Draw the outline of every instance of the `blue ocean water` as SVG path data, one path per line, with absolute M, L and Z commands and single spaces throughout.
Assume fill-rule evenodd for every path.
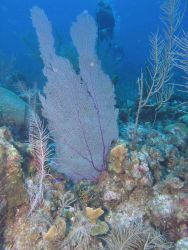
M 16 59 L 17 70 L 25 73 L 30 81 L 36 81 L 40 75 L 41 70 L 38 70 L 38 66 L 35 60 L 32 59 L 33 54 L 37 53 L 37 44 L 36 39 L 30 18 L 30 11 L 31 7 L 37 5 L 45 10 L 50 20 L 53 24 L 54 30 L 60 37 L 66 41 L 70 39 L 69 30 L 71 24 L 79 13 L 86 9 L 95 17 L 97 9 L 97 1 L 93 0 L 89 1 L 86 0 L 80 1 L 75 0 L 65 1 L 46 2 L 41 0 L 37 1 L 1 0 L 0 7 L 0 23 L 1 37 L 0 44 L 1 52 L 9 61 L 11 57 Z M 113 11 L 116 19 L 117 33 L 116 31 L 117 43 L 122 46 L 124 53 L 123 64 L 126 79 L 135 81 L 140 71 L 148 57 L 149 39 L 150 34 L 157 31 L 160 26 L 160 6 L 163 1 L 158 0 L 152 1 L 147 0 L 141 1 L 121 0 L 117 1 L 113 0 L 112 5 Z M 186 14 L 183 20 L 182 27 L 185 28 L 188 21 L 187 15 Z

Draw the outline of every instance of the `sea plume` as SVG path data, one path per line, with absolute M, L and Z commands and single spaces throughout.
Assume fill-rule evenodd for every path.
M 123 226 L 121 227 L 116 225 L 116 227 L 112 228 L 112 229 L 109 235 L 103 238 L 104 241 L 108 250 L 120 249 L 123 250 L 135 250 L 135 249 L 139 250 L 164 249 L 173 249 L 171 243 L 167 242 L 165 238 L 157 231 L 150 227 L 143 224 L 139 222 L 139 223 L 132 224 L 131 226 L 127 228 Z
M 30 214 L 42 203 L 43 199 L 44 185 L 44 181 L 47 174 L 47 170 L 46 169 L 48 162 L 52 155 L 52 150 L 48 143 L 49 141 L 49 134 L 47 128 L 41 120 L 38 115 L 32 112 L 30 116 L 29 123 L 29 143 L 34 160 L 36 171 L 36 175 L 33 183 L 28 183 L 27 188 L 29 194 L 30 200 L 30 210 L 29 214 Z

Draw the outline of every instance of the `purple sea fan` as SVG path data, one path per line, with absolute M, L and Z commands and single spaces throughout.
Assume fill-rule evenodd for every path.
M 115 102 L 114 89 L 109 77 L 102 71 L 100 62 L 97 57 L 95 50 L 97 35 L 97 28 L 94 20 L 86 11 L 77 17 L 77 21 L 71 26 L 71 37 L 79 55 L 79 65 L 80 71 L 77 75 L 68 59 L 56 55 L 54 47 L 54 39 L 52 35 L 52 27 L 43 10 L 37 7 L 33 7 L 31 11 L 33 25 L 37 33 L 41 55 L 44 64 L 44 68 L 43 72 L 47 79 L 47 83 L 44 89 L 45 97 L 40 97 L 43 108 L 43 114 L 48 120 L 49 128 L 56 144 L 56 151 L 58 162 L 58 166 L 57 170 L 64 173 L 75 181 L 83 179 L 87 179 L 91 180 L 96 179 L 106 166 L 106 157 L 112 141 L 118 139 L 117 114 L 115 107 Z

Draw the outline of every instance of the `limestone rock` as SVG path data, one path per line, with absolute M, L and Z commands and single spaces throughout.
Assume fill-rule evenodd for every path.
M 187 250 L 188 248 L 188 237 L 184 237 L 186 238 L 183 238 L 177 241 L 175 250 Z

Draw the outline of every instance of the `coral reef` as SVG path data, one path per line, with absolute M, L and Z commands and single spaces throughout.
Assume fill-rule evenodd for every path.
M 73 249 L 77 250 L 84 249 L 103 249 L 107 250 L 116 248 L 125 242 L 126 237 L 130 236 L 131 241 L 126 241 L 126 249 L 140 249 L 144 246 L 156 249 L 158 243 L 159 249 L 186 249 L 188 233 L 188 181 L 187 158 L 188 154 L 187 143 L 188 138 L 186 125 L 186 121 L 181 117 L 170 124 L 162 120 L 156 123 L 155 129 L 149 126 L 139 127 L 140 138 L 136 148 L 131 147 L 131 125 L 122 133 L 119 140 L 111 149 L 108 156 L 108 169 L 104 171 L 95 183 L 87 180 L 74 184 L 63 175 L 52 171 L 47 174 L 43 184 L 43 202 L 39 203 L 37 208 L 29 215 L 29 202 L 28 195 L 37 180 L 36 162 L 32 155 L 32 150 L 22 143 L 15 141 L 7 127 L 0 127 L 0 213 L 1 223 L 4 229 L 1 235 L 4 246 L 11 249 L 43 249 L 47 250 L 64 249 Z M 29 155 L 27 162 L 27 166 L 23 167 L 25 152 Z M 138 231 L 138 235 L 134 238 L 134 232 Z M 121 124 L 121 129 L 124 129 L 124 124 Z M 23 169 L 27 170 L 23 175 Z M 161 235 L 166 235 L 166 239 Z
M 0 218 L 0 222 L 2 219 L 2 225 L 1 229 L 4 225 L 3 239 L 5 242 L 9 242 L 7 240 L 9 232 L 9 227 L 11 227 L 16 219 L 16 215 L 20 210 L 28 208 L 28 198 L 26 190 L 24 186 L 23 174 L 22 167 L 22 157 L 20 153 L 17 148 L 16 143 L 13 139 L 9 130 L 5 127 L 1 127 L 0 130 L 0 176 L 1 184 L 0 182 L 1 187 Z
M 171 68 L 174 57 L 173 49 L 166 41 L 161 41 L 157 34 L 152 37 L 151 68 L 142 73 L 138 80 L 139 88 L 139 98 L 135 102 L 127 100 L 127 106 L 120 110 L 118 119 L 119 131 L 116 122 L 117 116 L 113 86 L 108 76 L 103 72 L 95 50 L 97 39 L 97 28 L 93 20 L 86 11 L 78 17 L 71 29 L 71 37 L 78 51 L 78 56 L 71 47 L 64 51 L 62 59 L 56 54 L 51 25 L 43 11 L 36 6 L 32 10 L 32 20 L 38 36 L 41 55 L 44 65 L 44 73 L 48 81 L 44 90 L 45 96 L 40 95 L 39 114 L 31 118 L 28 128 L 29 139 L 27 144 L 23 142 L 23 137 L 18 133 L 13 133 L 12 124 L 19 128 L 24 124 L 28 114 L 32 116 L 35 112 L 30 110 L 30 106 L 9 90 L 0 87 L 0 113 L 1 117 L 0 138 L 0 249 L 23 250 L 107 250 L 121 249 L 125 250 L 146 249 L 159 250 L 172 249 L 181 250 L 188 249 L 188 106 L 180 97 L 169 100 L 173 90 L 169 83 L 172 79 Z M 100 10 L 97 17 L 99 41 L 103 32 L 99 15 L 105 16 Z M 172 2 L 163 6 L 163 17 L 167 23 L 168 9 Z M 113 14 L 112 10 L 99 3 L 105 14 Z M 167 40 L 174 42 L 174 30 Z M 41 122 L 39 117 L 43 115 L 48 119 Z M 106 36 L 112 38 L 112 29 L 109 35 L 107 30 Z M 114 81 L 116 85 L 119 75 L 115 76 Z M 180 14 L 178 5 L 175 14 Z M 24 99 L 31 94 L 25 93 Z M 174 6 L 180 1 L 174 1 Z M 85 40 L 79 40 L 84 35 Z M 182 40 L 177 40 L 180 46 Z M 155 56 L 159 50 L 159 57 Z

